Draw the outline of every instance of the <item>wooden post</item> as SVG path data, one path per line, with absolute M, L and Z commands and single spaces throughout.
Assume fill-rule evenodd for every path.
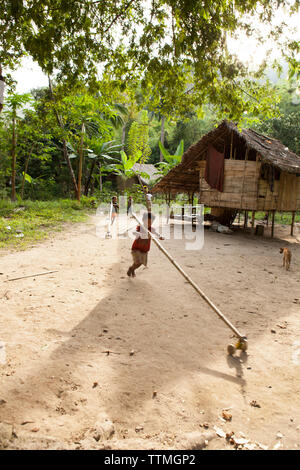
M 291 230 L 291 236 L 295 235 L 294 234 L 294 225 L 295 215 L 295 211 L 293 211 L 292 214 Z
M 169 224 L 170 218 L 170 207 L 171 193 L 169 192 L 167 196 L 167 224 Z
M 244 191 L 245 179 L 247 164 L 248 156 L 249 152 L 249 148 L 248 147 L 246 148 L 245 157 L 244 170 L 243 179 L 241 195 L 241 205 L 240 203 L 241 209 L 243 209 L 243 203 Z
M 195 231 L 196 229 L 196 207 L 192 206 L 192 231 Z
M 181 216 L 182 220 L 183 222 L 184 220 L 184 211 L 185 213 L 184 209 L 184 205 L 182 208 L 182 218 Z
M 248 211 L 245 210 L 244 213 L 244 229 L 248 228 L 247 227 L 248 217 Z
M 252 219 L 251 232 L 253 236 L 255 232 L 255 211 L 252 211 Z
M 272 213 L 272 223 L 271 234 L 271 238 L 275 237 L 274 236 L 274 232 L 275 216 L 275 212 L 277 211 L 273 210 Z

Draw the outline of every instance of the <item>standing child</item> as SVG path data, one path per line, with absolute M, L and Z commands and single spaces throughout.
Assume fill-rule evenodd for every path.
M 155 216 L 148 212 L 149 213 L 144 213 L 142 221 L 144 226 L 138 225 L 135 233 L 137 237 L 134 242 L 131 249 L 133 260 L 133 264 L 128 268 L 127 275 L 130 277 L 135 277 L 135 270 L 142 265 L 147 266 L 148 253 L 150 249 L 151 243 L 151 238 L 149 234 L 145 229 L 146 227 L 152 233 L 159 237 L 160 241 L 164 239 L 152 226 Z
M 132 196 L 129 196 L 127 204 L 127 216 L 132 215 L 133 207 L 133 201 Z
M 118 201 L 117 200 L 117 196 L 113 196 L 111 201 L 112 207 L 111 220 L 111 224 L 113 224 L 118 213 L 119 209 Z

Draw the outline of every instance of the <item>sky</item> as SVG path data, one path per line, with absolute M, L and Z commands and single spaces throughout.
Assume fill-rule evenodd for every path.
M 268 50 L 272 50 L 271 55 L 272 60 L 281 58 L 278 50 L 271 44 L 266 41 L 264 44 L 258 45 L 257 41 L 253 38 L 246 37 L 246 34 L 239 34 L 237 39 L 228 39 L 228 46 L 230 51 L 236 54 L 241 61 L 248 64 L 251 69 L 257 67 L 264 59 Z M 21 66 L 11 74 L 17 82 L 16 93 L 25 93 L 30 91 L 30 89 L 48 86 L 48 79 L 36 62 L 33 62 L 31 58 L 27 57 L 22 60 Z M 277 15 L 274 20 L 273 26 L 277 24 L 283 19 L 286 21 L 290 28 L 294 28 L 296 32 L 288 34 L 293 34 L 293 38 L 300 40 L 300 13 L 290 18 L 282 9 Z M 265 26 L 260 29 L 264 32 Z

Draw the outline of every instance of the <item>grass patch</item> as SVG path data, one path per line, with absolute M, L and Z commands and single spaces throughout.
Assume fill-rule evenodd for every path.
M 25 201 L 13 203 L 7 200 L 0 200 L 0 248 L 10 247 L 14 247 L 18 249 L 24 249 L 32 242 L 41 240 L 47 237 L 51 231 L 60 231 L 64 223 L 76 223 L 85 221 L 92 210 L 92 199 L 84 198 L 81 204 L 73 200 L 35 201 Z
M 281 212 L 275 212 L 275 223 L 277 224 L 290 225 L 292 222 L 292 213 L 290 212 L 285 212 L 279 213 Z M 259 212 L 259 211 L 255 213 L 255 220 L 263 220 L 265 216 L 266 212 Z M 296 211 L 294 223 L 300 222 L 300 213 Z M 269 223 L 271 223 L 272 219 L 272 214 L 270 211 L 269 216 Z M 251 220 L 252 214 L 253 213 L 249 212 L 249 221 Z

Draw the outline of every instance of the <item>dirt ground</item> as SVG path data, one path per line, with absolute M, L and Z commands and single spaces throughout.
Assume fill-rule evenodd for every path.
M 289 228 L 276 227 L 276 238 L 251 236 L 241 230 L 229 235 L 206 231 L 204 248 L 199 251 L 185 251 L 185 240 L 166 240 L 161 242 L 206 294 L 249 339 L 249 353 L 228 357 L 225 349 L 233 340 L 231 332 L 153 244 L 149 256 L 149 268 L 138 271 L 135 279 L 128 278 L 126 272 L 131 260 L 131 239 L 100 239 L 96 233 L 94 217 L 87 223 L 73 226 L 24 252 L 2 252 L 0 260 L 0 346 L 0 446 L 12 449 L 169 449 L 190 447 L 186 440 L 191 433 L 206 439 L 202 447 L 209 449 L 253 448 L 258 449 L 294 449 L 300 446 L 300 292 L 300 234 L 297 226 L 294 237 L 289 236 Z M 282 244 L 292 249 L 292 264 L 289 273 L 283 269 L 279 248 Z M 12 281 L 7 279 L 48 271 L 58 270 L 53 274 Z M 225 438 L 225 433 L 234 433 L 231 441 Z

